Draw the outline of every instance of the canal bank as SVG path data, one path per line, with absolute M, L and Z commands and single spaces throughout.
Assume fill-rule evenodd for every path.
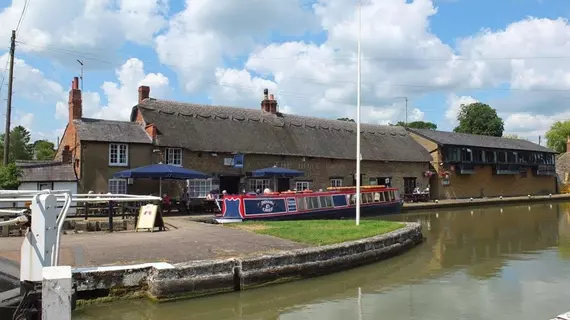
M 163 301 L 201 296 L 234 291 L 239 291 L 328 274 L 383 260 L 401 253 L 415 246 L 423 241 L 421 225 L 411 222 L 402 228 L 380 236 L 337 244 L 260 254 L 243 257 L 185 262 L 176 264 L 162 263 L 154 263 L 131 266 L 120 266 L 74 269 L 73 280 L 77 286 L 79 299 L 101 301 L 147 296 L 154 300 Z
M 402 209 L 402 213 L 418 211 L 441 209 L 464 208 L 473 208 L 489 206 L 502 206 L 507 205 L 511 206 L 515 205 L 526 204 L 543 203 L 548 202 L 553 203 L 566 202 L 570 201 L 570 194 L 554 194 L 550 195 L 535 195 L 515 197 L 482 198 L 458 199 L 440 200 L 436 200 L 428 202 L 423 202 L 405 203 Z
M 546 204 L 527 205 L 418 212 L 388 217 L 392 220 L 421 222 L 425 242 L 400 255 L 377 263 L 330 275 L 251 290 L 163 304 L 155 304 L 144 299 L 125 302 L 118 302 L 91 307 L 85 306 L 73 314 L 74 320 L 128 320 L 132 319 L 169 320 L 180 319 L 195 320 L 271 319 L 292 320 L 297 319 L 330 320 L 392 319 L 398 320 L 453 319 L 475 320 L 486 319 L 522 320 L 549 319 L 568 310 L 567 288 L 570 281 L 570 204 Z

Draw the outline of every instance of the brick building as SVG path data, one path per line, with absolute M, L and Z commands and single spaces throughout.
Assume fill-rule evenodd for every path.
M 110 178 L 114 172 L 160 162 L 191 168 L 212 175 L 212 179 L 190 181 L 191 197 L 202 197 L 211 190 L 226 190 L 231 193 L 247 190 L 261 189 L 274 186 L 269 179 L 251 178 L 251 171 L 272 166 L 284 167 L 304 171 L 303 177 L 278 179 L 278 189 L 315 189 L 354 184 L 356 124 L 350 122 L 298 116 L 280 113 L 275 99 L 266 93 L 259 109 L 250 109 L 192 104 L 150 98 L 150 87 L 140 86 L 138 104 L 133 107 L 130 121 L 113 121 L 82 118 L 81 94 L 75 78 L 70 92 L 69 121 L 60 145 L 60 151 L 67 145 L 73 153 L 75 169 L 80 179 L 80 191 L 107 192 L 148 193 L 156 182 L 150 181 L 129 181 Z M 424 188 L 429 182 L 424 173 L 429 169 L 431 157 L 428 152 L 401 127 L 362 124 L 362 181 L 364 185 L 388 183 L 410 193 L 416 185 Z
M 448 132 L 423 129 L 408 129 L 412 137 L 416 139 L 431 155 L 432 167 L 436 174 L 432 176 L 431 187 L 431 197 L 437 199 L 445 199 L 479 197 L 515 196 L 557 193 L 557 183 L 555 167 L 555 151 L 526 140 Z

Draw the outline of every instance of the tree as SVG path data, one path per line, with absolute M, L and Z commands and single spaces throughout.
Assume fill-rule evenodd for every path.
M 453 130 L 455 132 L 501 137 L 504 130 L 504 122 L 497 114 L 496 110 L 491 108 L 489 105 L 478 102 L 465 105 L 461 105 L 461 109 L 458 117 L 459 125 Z
M 50 142 L 46 140 L 38 140 L 33 143 L 33 147 L 34 157 L 37 160 L 53 160 L 55 156 L 56 152 L 54 143 Z
M 16 166 L 15 163 L 10 163 L 6 166 L 0 167 L 0 189 L 9 190 L 17 190 L 20 183 L 19 179 L 22 173 L 19 167 Z
M 343 118 L 339 118 L 336 120 L 351 122 L 355 122 L 355 120 L 350 118 L 345 117 Z
M 31 135 L 29 131 L 25 128 L 21 126 L 16 126 L 11 130 L 10 135 L 10 143 L 9 158 L 9 162 L 13 162 L 16 160 L 32 160 L 33 154 L 33 144 L 30 143 Z M 0 134 L 0 151 L 3 155 L 4 149 L 4 134 Z
M 400 126 L 409 128 L 422 129 L 428 129 L 435 130 L 437 129 L 437 125 L 431 122 L 417 121 L 410 122 L 406 125 L 404 121 L 400 121 L 398 122 L 397 122 L 396 126 Z
M 528 139 L 521 137 L 515 134 L 505 134 L 501 137 L 505 138 L 516 139 L 524 140 L 528 140 Z
M 558 121 L 553 124 L 545 136 L 547 140 L 547 146 L 557 152 L 562 153 L 570 151 L 570 150 L 566 150 L 568 137 L 570 136 L 570 121 Z

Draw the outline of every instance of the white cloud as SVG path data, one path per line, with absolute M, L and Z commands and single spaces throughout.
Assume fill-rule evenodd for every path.
M 75 62 L 75 58 L 69 59 L 69 53 L 73 51 L 77 55 L 93 54 L 99 57 L 110 59 L 126 40 L 141 44 L 151 44 L 154 35 L 167 25 L 165 17 L 168 9 L 167 0 L 31 0 L 26 12 L 17 40 L 25 43 L 17 46 L 19 51 L 40 53 L 57 58 L 61 61 L 69 60 Z M 0 49 L 6 49 L 11 35 L 11 30 L 15 28 L 21 15 L 25 0 L 12 0 L 12 4 L 0 11 Z M 63 53 L 62 48 L 68 53 Z
M 132 107 L 136 105 L 138 101 L 138 87 L 145 84 L 151 88 L 151 96 L 157 98 L 163 98 L 170 93 L 169 86 L 169 79 L 161 73 L 145 73 L 143 61 L 132 57 L 116 70 L 116 73 L 118 82 L 111 82 L 107 81 L 102 84 L 101 88 L 107 101 L 105 105 L 100 94 L 95 92 L 83 92 L 83 116 L 97 118 L 128 121 Z M 59 119 L 63 119 L 67 120 L 68 114 L 68 98 L 66 93 L 56 105 L 56 115 Z
M 272 31 L 277 31 L 283 34 L 298 35 L 314 26 L 313 16 L 307 9 L 300 6 L 301 0 L 276 1 L 242 0 L 186 0 L 186 8 L 171 19 L 167 31 L 156 38 L 156 50 L 161 62 L 172 67 L 178 74 L 185 89 L 189 92 L 197 92 L 210 86 L 216 81 L 215 72 L 223 63 L 223 58 L 247 53 L 255 46 L 256 42 L 266 40 Z
M 447 99 L 447 110 L 445 111 L 444 118 L 445 116 L 447 130 L 451 130 L 458 125 L 457 118 L 461 109 L 461 105 L 467 105 L 473 103 L 478 102 L 476 99 L 470 96 L 458 96 L 454 94 L 450 94 Z M 440 129 L 444 129 L 443 127 Z

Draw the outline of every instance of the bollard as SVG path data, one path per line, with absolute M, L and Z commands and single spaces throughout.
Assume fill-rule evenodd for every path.
M 88 202 L 85 202 L 84 205 L 84 220 L 88 220 L 89 205 Z
M 57 319 L 58 320 L 71 320 L 73 290 L 72 283 L 72 272 L 70 266 L 60 266 L 56 267 L 44 267 L 42 271 L 43 278 L 42 283 L 42 319 L 47 320 Z
M 109 226 L 109 232 L 113 232 L 113 202 L 111 201 L 109 201 L 109 208 L 108 206 L 109 212 L 108 216 Z

